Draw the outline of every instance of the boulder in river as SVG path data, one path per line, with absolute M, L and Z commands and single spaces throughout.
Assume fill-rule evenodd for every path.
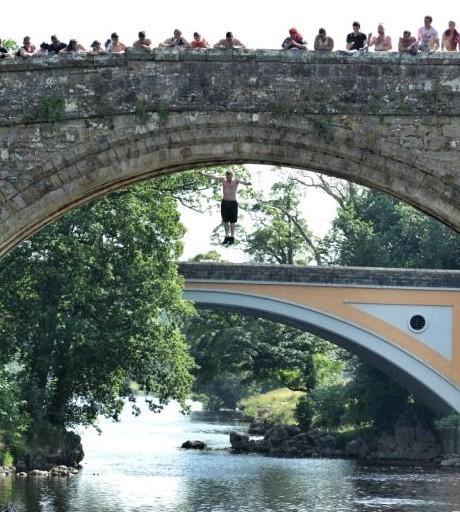
M 202 441 L 197 440 L 191 441 L 192 440 L 187 440 L 187 441 L 183 443 L 181 447 L 186 449 L 190 449 L 201 450 L 206 449 L 207 445 Z
M 234 431 L 230 433 L 230 441 L 232 449 L 236 451 L 247 452 L 252 451 L 251 448 L 249 436 L 248 434 Z

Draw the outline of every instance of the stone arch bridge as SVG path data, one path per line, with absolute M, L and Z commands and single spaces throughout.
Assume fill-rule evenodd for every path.
M 434 409 L 444 413 L 453 409 L 460 412 L 460 271 L 415 270 L 338 267 L 306 267 L 279 265 L 180 263 L 180 271 L 185 279 L 185 297 L 193 301 L 200 308 L 243 312 L 291 325 L 321 336 L 358 355 L 389 375 Z
M 148 53 L 131 50 L 124 55 L 68 55 L 0 61 L 0 256 L 49 222 L 86 201 L 135 182 L 169 172 L 226 163 L 264 163 L 318 171 L 379 189 L 407 202 L 460 231 L 460 55 L 442 54 L 416 57 L 393 54 L 346 55 L 338 52 L 327 55 L 271 50 L 164 50 Z

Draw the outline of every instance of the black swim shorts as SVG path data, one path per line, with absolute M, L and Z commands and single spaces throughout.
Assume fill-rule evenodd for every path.
M 222 221 L 225 222 L 236 223 L 238 218 L 238 205 L 237 201 L 227 200 L 222 200 L 221 205 L 221 211 Z

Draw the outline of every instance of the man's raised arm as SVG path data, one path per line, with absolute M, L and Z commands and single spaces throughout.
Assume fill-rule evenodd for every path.
M 242 180 L 238 178 L 238 183 L 243 184 L 241 185 L 249 186 L 253 184 L 249 181 L 247 182 Z
M 200 171 L 200 174 L 205 177 L 218 181 L 223 181 L 224 179 L 224 177 L 223 176 L 219 176 L 207 173 Z

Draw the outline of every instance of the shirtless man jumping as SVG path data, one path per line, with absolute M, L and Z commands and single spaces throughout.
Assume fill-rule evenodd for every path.
M 204 173 L 200 174 L 214 180 L 222 183 L 223 191 L 223 198 L 221 204 L 221 214 L 225 232 L 225 237 L 222 245 L 232 245 L 234 242 L 234 237 L 235 227 L 238 217 L 238 205 L 236 197 L 239 184 L 249 186 L 252 182 L 245 182 L 235 177 L 232 170 L 228 169 L 225 174 L 225 177 Z

